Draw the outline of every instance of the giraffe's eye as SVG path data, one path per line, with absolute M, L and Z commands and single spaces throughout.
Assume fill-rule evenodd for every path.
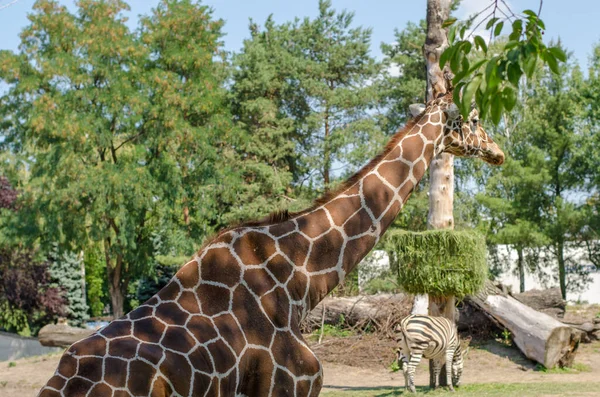
M 479 120 L 478 118 L 473 118 L 472 121 L 473 124 L 476 125 L 478 124 Z

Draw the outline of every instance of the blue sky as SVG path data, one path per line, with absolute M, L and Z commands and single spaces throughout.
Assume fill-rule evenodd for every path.
M 546 24 L 547 30 L 545 36 L 547 40 L 560 38 L 566 46 L 585 69 L 593 45 L 600 42 L 600 2 L 596 0 L 545 0 L 543 4 L 542 17 Z M 248 21 L 251 17 L 260 24 L 272 13 L 277 22 L 284 22 L 299 17 L 316 16 L 318 0 L 206 0 L 202 2 L 213 7 L 215 16 L 226 21 L 224 29 L 226 50 L 235 51 L 240 49 L 244 38 L 248 37 Z M 333 0 L 334 7 L 339 10 L 346 9 L 355 12 L 355 24 L 373 28 L 372 43 L 372 53 L 379 57 L 381 53 L 379 47 L 381 42 L 393 42 L 395 28 L 402 29 L 408 21 L 417 21 L 425 17 L 426 0 Z M 18 33 L 28 24 L 27 15 L 36 0 L 18 0 L 15 4 L 2 8 L 15 0 L 0 0 L 0 49 L 16 50 L 19 43 Z M 131 7 L 130 18 L 130 27 L 136 27 L 137 15 L 146 14 L 157 4 L 159 0 L 128 0 Z M 464 17 L 488 5 L 488 0 L 464 0 L 457 16 Z M 515 13 L 529 8 L 537 11 L 540 0 L 508 0 Z M 73 5 L 74 0 L 59 0 L 62 4 Z

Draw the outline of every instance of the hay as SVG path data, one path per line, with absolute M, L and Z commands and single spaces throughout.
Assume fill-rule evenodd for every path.
M 426 293 L 432 296 L 449 296 L 453 295 L 459 298 L 476 293 L 482 288 L 487 277 L 488 271 L 486 259 L 487 251 L 484 237 L 475 231 L 431 230 L 417 233 L 402 231 L 391 231 L 387 234 L 383 243 L 383 247 L 389 254 L 392 268 L 397 274 L 399 283 L 406 292 L 416 294 Z

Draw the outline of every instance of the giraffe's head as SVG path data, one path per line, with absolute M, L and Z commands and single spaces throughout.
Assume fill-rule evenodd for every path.
M 463 157 L 475 157 L 480 158 L 488 163 L 495 165 L 501 165 L 504 161 L 504 153 L 483 128 L 479 120 L 477 109 L 473 108 L 466 120 L 462 117 L 457 106 L 453 101 L 451 92 L 441 97 L 430 102 L 427 106 L 423 105 L 411 105 L 411 112 L 418 115 L 424 111 L 425 115 L 429 114 L 429 120 L 440 120 L 444 130 L 441 141 L 438 147 L 438 152 L 444 152 Z

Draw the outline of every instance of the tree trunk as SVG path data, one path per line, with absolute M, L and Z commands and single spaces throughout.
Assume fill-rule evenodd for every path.
M 548 368 L 568 366 L 572 364 L 580 341 L 580 332 L 562 323 L 549 315 L 539 312 L 514 298 L 503 293 L 490 282 L 487 282 L 484 289 L 480 293 L 467 297 L 468 301 L 472 303 L 502 326 L 506 328 L 511 332 L 514 342 L 527 357 L 538 362 Z
M 423 48 L 427 70 L 427 102 L 448 91 L 446 79 L 443 72 L 439 66 L 439 60 L 442 53 L 448 45 L 447 32 L 442 26 L 443 22 L 449 18 L 451 0 L 427 0 L 427 32 L 426 41 Z M 454 174 L 453 155 L 443 153 L 432 161 L 430 168 L 430 182 L 428 228 L 433 229 L 453 229 L 454 225 L 453 210 Z M 430 297 L 429 310 L 429 315 L 441 315 L 454 321 L 454 297 L 434 298 Z M 430 388 L 435 385 L 432 365 L 430 360 Z M 440 386 L 447 386 L 446 377 L 440 375 Z M 446 374 L 445 366 L 441 369 L 441 374 Z
M 429 212 L 428 219 L 428 229 L 454 229 L 453 206 L 454 180 L 454 168 L 453 155 L 446 153 L 442 153 L 432 161 L 430 168 Z
M 564 245 L 561 240 L 557 245 L 557 255 L 559 270 L 559 280 L 562 298 L 566 300 L 566 273 L 565 269 L 564 250 Z
M 125 293 L 127 289 L 127 281 L 122 279 L 121 271 L 123 262 L 123 258 L 119 255 L 113 262 L 110 255 L 111 242 L 109 238 L 104 240 L 104 246 L 108 286 L 111 302 L 112 311 L 114 319 L 118 319 L 124 315 L 124 309 Z
M 518 246 L 517 250 L 518 258 L 518 263 L 517 261 L 519 275 L 520 283 L 520 293 L 524 293 L 525 291 L 525 271 L 524 267 L 523 248 Z

